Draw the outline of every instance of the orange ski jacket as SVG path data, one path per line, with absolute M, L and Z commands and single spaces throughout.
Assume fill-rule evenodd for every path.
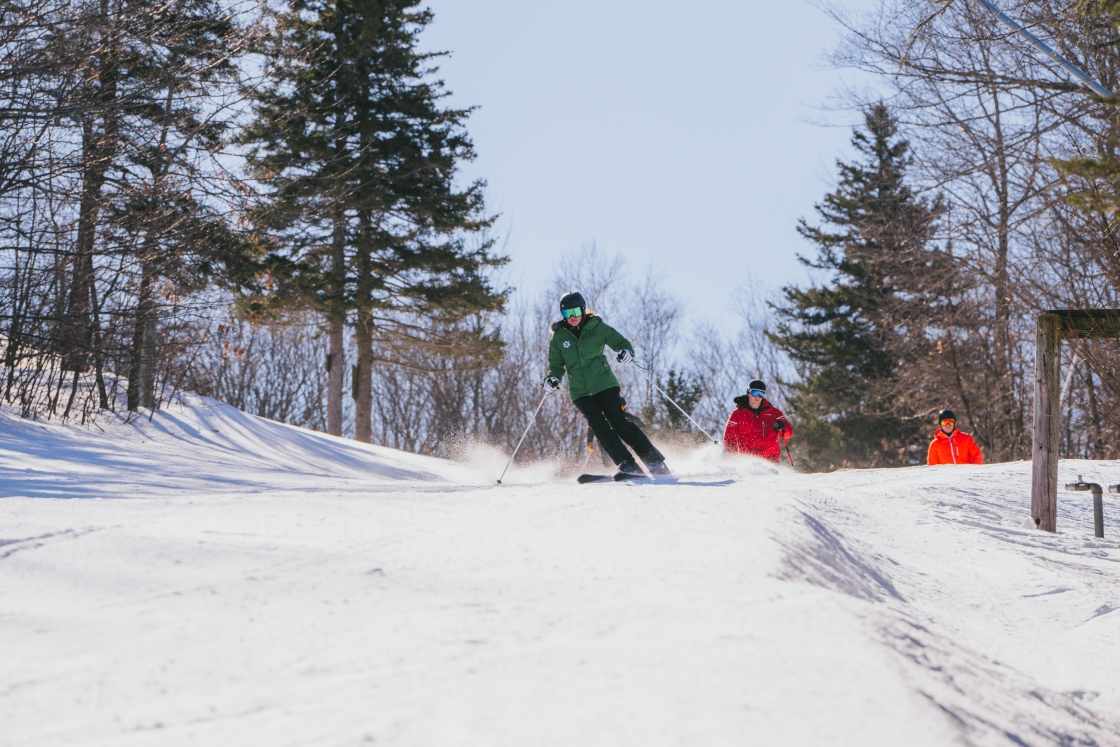
M 952 464 L 983 464 L 982 452 L 970 435 L 959 430 L 954 429 L 951 435 L 946 435 L 942 430 L 938 429 L 929 447 L 927 465 Z

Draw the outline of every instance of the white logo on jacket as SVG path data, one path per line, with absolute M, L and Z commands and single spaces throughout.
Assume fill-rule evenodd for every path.
M 569 348 L 570 346 L 570 341 L 566 341 L 563 343 L 563 347 L 565 348 Z

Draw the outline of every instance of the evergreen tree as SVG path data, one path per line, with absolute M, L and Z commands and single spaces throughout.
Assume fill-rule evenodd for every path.
M 108 206 L 107 219 L 118 229 L 116 238 L 133 253 L 137 279 L 137 300 L 128 359 L 128 409 L 155 407 L 160 283 L 165 283 L 164 294 L 180 295 L 205 289 L 217 279 L 235 279 L 255 255 L 255 245 L 231 229 L 216 203 L 211 155 L 221 149 L 229 118 L 220 102 L 222 95 L 230 93 L 237 76 L 234 56 L 245 34 L 215 0 L 179 0 L 134 11 L 140 29 L 151 42 L 144 58 L 130 66 L 133 77 L 142 79 L 121 122 L 122 138 L 132 145 L 121 156 L 129 175 L 117 200 Z
M 344 324 L 352 324 L 358 355 L 353 387 L 356 404 L 356 439 L 370 441 L 371 378 L 374 362 L 401 362 L 404 350 L 417 346 L 444 351 L 447 355 L 485 357 L 499 350 L 497 340 L 463 321 L 472 314 L 502 309 L 506 297 L 489 285 L 485 271 L 505 261 L 493 255 L 485 233 L 494 220 L 485 213 L 482 181 L 458 189 L 454 182 L 459 162 L 474 158 L 473 146 L 463 127 L 470 110 L 442 108 L 443 83 L 432 79 L 434 55 L 417 51 L 418 37 L 433 15 L 417 8 L 420 0 L 293 0 L 287 12 L 279 14 L 262 50 L 268 67 L 268 84 L 258 98 L 255 121 L 242 138 L 251 145 L 250 164 L 267 191 L 256 220 L 278 239 L 270 264 L 275 287 L 271 302 L 307 304 L 323 313 L 329 333 L 328 385 L 328 433 L 341 434 Z
M 930 425 L 910 405 L 900 371 L 914 348 L 913 340 L 924 339 L 931 305 L 930 283 L 944 263 L 927 248 L 942 206 L 919 199 L 905 183 L 909 143 L 897 137 L 897 122 L 882 103 L 865 111 L 865 129 L 855 131 L 852 143 L 863 159 L 854 163 L 839 162 L 839 186 L 815 207 L 824 225 L 815 228 L 802 219 L 798 232 L 818 247 L 815 261 L 800 257 L 804 265 L 830 273 L 829 284 L 807 288 L 785 287 L 785 302 L 777 307 L 778 323 L 771 338 L 797 365 L 802 380 L 790 385 L 789 410 L 797 425 L 800 458 L 814 469 L 908 463 L 914 460 L 912 445 L 923 440 Z

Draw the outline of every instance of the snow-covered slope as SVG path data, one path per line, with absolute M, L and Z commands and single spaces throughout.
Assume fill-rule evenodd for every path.
M 678 485 L 576 485 L 539 469 L 514 472 L 501 487 L 492 484 L 505 459 L 491 453 L 470 466 L 359 445 L 254 418 L 207 400 L 91 429 L 0 419 L 0 745 L 951 745 L 1120 745 L 1120 501 L 1106 495 L 1106 540 L 1093 539 L 1089 494 L 1062 494 L 1058 534 L 1028 530 L 1029 464 L 798 474 L 753 461 L 727 462 L 708 450 L 669 461 L 682 480 Z M 1059 478 L 1120 482 L 1120 462 L 1066 462 Z

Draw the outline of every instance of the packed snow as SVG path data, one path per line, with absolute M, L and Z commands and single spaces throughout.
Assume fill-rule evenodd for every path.
M 21 420 L 6 409 L 0 416 L 0 733 L 2 745 L 971 745 L 1120 745 L 1120 499 L 1105 494 L 1105 540 L 1093 538 L 1090 493 L 1061 493 L 1058 534 L 1034 531 L 1029 520 L 1030 463 L 804 474 L 750 459 L 728 461 L 713 447 L 670 457 L 678 484 L 577 484 L 548 465 L 513 469 L 501 487 L 494 483 L 508 455 L 481 448 L 463 464 L 362 445 L 256 418 L 209 400 L 189 396 L 185 404 L 140 417 L 105 418 L 88 427 Z M 1062 462 L 1058 479 L 1120 483 L 1118 462 Z

